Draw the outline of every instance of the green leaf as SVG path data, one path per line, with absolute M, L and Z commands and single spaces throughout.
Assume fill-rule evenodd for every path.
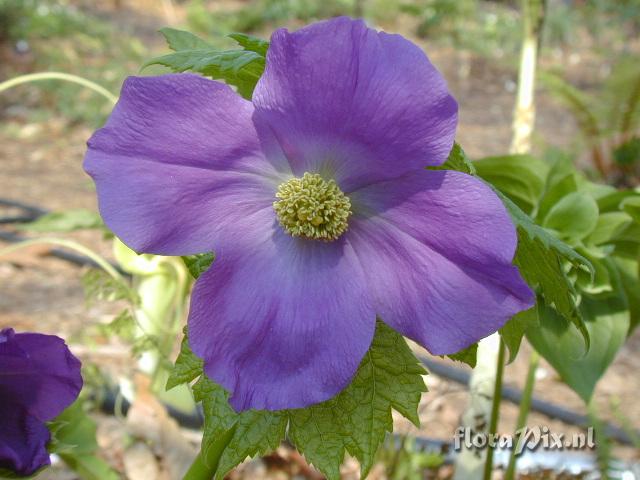
M 371 348 L 363 360 L 352 383 L 335 398 L 315 406 L 290 412 L 289 435 L 292 441 L 311 463 L 331 480 L 340 478 L 339 469 L 346 450 L 361 462 L 361 477 L 365 478 L 373 463 L 375 454 L 385 437 L 386 432 L 391 432 L 393 427 L 391 408 L 396 410 L 415 424 L 419 424 L 417 409 L 421 395 L 427 389 L 421 376 L 427 373 L 420 365 L 402 337 L 379 320 Z
M 447 355 L 447 357 L 455 361 L 459 361 L 468 365 L 472 368 L 475 368 L 477 361 L 477 352 L 478 344 L 476 343 L 456 353 Z
M 215 48 L 203 40 L 190 33 L 173 29 L 166 28 L 161 30 L 170 47 L 176 52 L 151 59 L 142 66 L 143 69 L 151 65 L 163 65 L 176 72 L 193 71 L 214 79 L 224 80 L 227 84 L 237 87 L 239 94 L 246 98 L 250 98 L 257 82 L 264 70 L 265 65 L 266 43 L 256 38 L 234 33 L 231 37 L 245 48 L 222 51 Z
M 518 237 L 518 246 L 514 261 L 526 282 L 533 288 L 538 288 L 548 305 L 553 305 L 560 314 L 569 319 L 579 328 L 588 346 L 589 342 L 588 333 L 581 319 L 579 311 L 576 306 L 577 293 L 573 284 L 565 272 L 564 265 L 568 264 L 578 269 L 583 269 L 593 275 L 595 271 L 589 261 L 566 244 L 538 225 L 511 200 L 494 186 L 489 184 L 504 203 L 517 229 Z M 567 175 L 573 168 L 567 161 L 558 161 L 548 175 L 547 185 L 556 192 L 563 192 L 559 197 L 566 195 L 565 179 L 569 178 L 572 183 L 570 187 L 575 191 L 577 187 L 577 182 L 573 175 Z M 474 175 L 473 165 L 467 160 L 463 150 L 456 143 L 447 162 L 437 169 L 453 169 Z
M 275 448 L 284 437 L 287 424 L 289 438 L 311 463 L 331 480 L 339 478 L 339 468 L 347 451 L 361 461 L 363 477 L 372 466 L 377 449 L 393 426 L 391 409 L 395 409 L 414 423 L 419 424 L 417 410 L 421 395 L 426 389 L 422 376 L 426 373 L 400 335 L 379 321 L 371 348 L 365 356 L 351 384 L 335 397 L 327 401 L 302 409 L 275 411 L 246 411 L 238 414 L 228 405 L 228 392 L 203 375 L 193 387 L 196 400 L 202 402 L 205 416 L 205 430 L 202 446 L 204 455 L 222 435 L 230 435 L 231 440 L 220 458 L 216 478 L 220 478 L 248 456 L 264 453 Z M 194 371 L 181 378 L 193 379 Z
M 637 260 L 631 260 L 619 258 L 614 259 L 620 274 L 622 288 L 627 296 L 630 314 L 630 324 L 628 334 L 629 336 L 640 323 L 640 272 Z
M 621 202 L 620 206 L 626 213 L 632 217 L 635 222 L 640 223 L 640 194 L 635 196 L 630 196 L 626 198 Z
M 96 439 L 96 424 L 84 411 L 80 399 L 68 408 L 49 425 L 53 438 L 50 448 L 51 451 L 58 454 L 62 460 L 82 478 L 88 480 L 115 480 L 119 478 L 104 460 L 96 456 L 99 449 Z
M 202 375 L 199 379 L 193 386 L 193 391 L 195 400 L 202 403 L 204 415 L 204 429 L 202 443 L 202 450 L 206 458 L 207 450 L 217 439 L 220 436 L 234 426 L 238 419 L 238 415 L 228 403 L 228 393 L 220 386 L 211 381 L 206 375 Z
M 633 221 L 629 214 L 622 212 L 609 212 L 605 213 L 601 213 L 598 218 L 598 221 L 591 235 L 586 239 L 586 243 L 596 245 L 600 245 L 609 243 L 616 239 L 626 228 L 630 226 Z
M 520 347 L 522 339 L 528 329 L 535 328 L 539 325 L 538 313 L 535 306 L 530 309 L 519 313 L 508 321 L 499 332 L 501 337 L 509 351 L 509 356 L 508 363 L 514 362 Z
M 215 256 L 213 253 L 204 253 L 206 254 L 201 254 L 186 256 L 181 257 L 184 263 L 192 276 L 196 279 L 210 267 L 214 260 Z
M 507 196 L 526 213 L 531 213 L 541 197 L 545 184 L 545 180 L 549 167 L 545 162 L 529 155 L 506 155 L 508 156 L 487 157 L 473 162 L 478 176 L 491 184 Z
M 247 458 L 266 454 L 277 449 L 285 435 L 288 422 L 287 412 L 274 412 L 250 410 L 240 415 L 235 428 L 232 439 L 220 458 L 215 479 L 223 479 L 233 468 L 241 463 Z
M 70 232 L 85 229 L 104 229 L 105 227 L 100 215 L 96 212 L 82 209 L 48 213 L 38 218 L 34 221 L 20 226 L 20 229 L 36 232 Z
M 103 270 L 98 268 L 88 270 L 82 277 L 82 282 L 85 298 L 89 304 L 97 300 L 104 301 L 109 301 L 128 300 L 136 304 L 138 300 L 136 293 L 120 280 L 116 279 Z
M 249 35 L 242 33 L 233 33 L 228 35 L 231 38 L 237 42 L 241 46 L 246 50 L 255 52 L 259 54 L 265 58 L 269 47 L 269 42 L 254 36 Z
M 612 362 L 626 338 L 630 320 L 628 306 L 623 292 L 615 296 L 595 299 L 585 296 L 582 300 L 580 308 L 591 339 L 590 349 L 585 353 L 581 336 L 575 328 L 553 310 L 544 306 L 540 306 L 540 328 L 528 329 L 527 337 L 533 346 L 557 371 L 565 383 L 579 395 L 588 404 L 598 381 Z
M 453 170 L 458 171 L 472 175 L 475 175 L 476 171 L 473 163 L 469 161 L 464 151 L 458 143 L 454 143 L 451 151 L 445 163 L 440 166 L 434 167 L 428 167 L 429 170 Z
M 546 228 L 550 229 L 558 233 L 562 239 L 578 241 L 589 235 L 597 227 L 599 210 L 596 201 L 588 194 L 581 192 L 572 192 L 560 199 L 548 212 L 543 221 L 542 225 Z
M 190 383 L 202 374 L 203 366 L 203 361 L 194 354 L 190 348 L 188 343 L 187 326 L 183 329 L 184 335 L 181 345 L 180 351 L 173 368 L 169 375 L 166 385 L 166 390 L 169 390 L 179 385 Z
M 564 243 L 533 222 L 530 218 L 511 201 L 498 192 L 510 213 L 518 230 L 518 245 L 514 262 L 518 266 L 523 277 L 530 286 L 539 289 L 547 305 L 553 305 L 560 314 L 574 323 L 582 333 L 585 343 L 589 346 L 589 336 L 576 305 L 576 289 L 564 271 L 563 264 L 567 263 L 578 269 L 582 269 L 594 274 L 594 269 L 588 260 Z
M 207 49 L 212 47 L 209 43 L 193 34 L 189 32 L 167 27 L 163 27 L 158 31 L 164 36 L 167 43 L 170 48 L 175 51 L 179 51 L 199 49 Z

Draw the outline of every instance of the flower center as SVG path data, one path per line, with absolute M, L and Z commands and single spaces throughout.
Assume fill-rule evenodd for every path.
M 348 218 L 351 214 L 351 203 L 349 199 L 339 188 L 334 180 L 325 180 L 319 175 L 306 172 L 302 178 L 294 178 L 280 185 L 276 194 L 277 200 L 273 203 L 274 209 L 282 226 L 290 235 L 319 240 L 330 241 L 338 239 L 348 228 Z

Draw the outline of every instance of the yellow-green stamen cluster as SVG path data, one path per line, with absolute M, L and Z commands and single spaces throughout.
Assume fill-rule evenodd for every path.
M 289 234 L 306 238 L 328 241 L 333 241 L 340 237 L 348 228 L 348 218 L 351 214 L 351 204 L 349 199 L 339 188 L 335 181 L 323 179 L 320 175 L 306 172 L 302 178 L 294 178 L 280 185 L 276 194 L 277 199 L 273 205 L 280 223 Z

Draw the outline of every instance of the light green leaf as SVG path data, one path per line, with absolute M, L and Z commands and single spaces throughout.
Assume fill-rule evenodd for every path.
M 585 243 L 589 244 L 598 245 L 606 244 L 612 241 L 628 227 L 630 226 L 633 220 L 628 213 L 615 211 L 613 212 L 601 213 L 598 218 L 598 221 L 591 235 L 586 239 Z
M 269 47 L 269 42 L 254 36 L 249 35 L 242 33 L 234 33 L 227 35 L 231 38 L 237 42 L 241 46 L 246 50 L 255 52 L 264 57 L 266 57 L 267 52 Z
M 546 163 L 529 155 L 506 155 L 508 156 L 487 157 L 473 162 L 478 176 L 491 184 L 507 196 L 526 213 L 530 214 L 539 201 L 545 185 L 545 179 L 549 169 Z
M 629 327 L 629 310 L 623 293 L 616 296 L 595 299 L 585 296 L 580 306 L 591 341 L 590 349 L 585 353 L 581 336 L 575 328 L 553 310 L 542 305 L 540 307 L 540 328 L 528 329 L 527 337 L 533 346 L 557 371 L 565 383 L 579 395 L 588 404 L 598 381 L 612 362 L 616 354 L 625 341 Z
M 627 197 L 621 202 L 620 206 L 626 213 L 632 217 L 634 221 L 640 223 L 640 194 L 635 194 L 637 195 Z
M 170 47 L 176 52 L 151 59 L 142 66 L 143 69 L 151 65 L 163 65 L 176 72 L 193 71 L 214 79 L 224 80 L 227 84 L 237 87 L 239 94 L 246 98 L 250 98 L 257 82 L 264 70 L 266 48 L 263 41 L 249 36 L 233 33 L 232 38 L 245 48 L 223 51 L 214 48 L 205 41 L 190 33 L 172 29 L 166 28 L 161 30 Z
M 558 233 L 561 238 L 568 240 L 580 240 L 586 237 L 595 229 L 598 222 L 598 207 L 596 201 L 588 194 L 581 192 L 572 192 L 562 198 L 549 210 L 542 223 L 543 226 Z
M 339 468 L 346 450 L 361 462 L 361 475 L 364 479 L 373 464 L 375 453 L 385 437 L 386 432 L 391 432 L 393 427 L 391 408 L 396 410 L 415 424 L 419 424 L 417 409 L 421 395 L 427 389 L 421 376 L 427 373 L 420 365 L 402 337 L 382 322 L 378 322 L 376 333 L 371 348 L 363 360 L 352 383 L 335 398 L 321 404 L 304 409 L 291 411 L 289 433 L 291 440 L 310 462 L 331 480 L 339 478 Z
M 640 323 L 640 274 L 637 260 L 633 260 L 618 258 L 613 259 L 620 274 L 621 284 L 627 298 L 629 304 L 630 318 L 630 324 L 628 334 L 629 336 Z
M 184 335 L 181 345 L 180 351 L 173 368 L 169 375 L 166 386 L 166 391 L 182 384 L 188 384 L 197 378 L 202 374 L 203 366 L 203 361 L 194 354 L 190 348 L 188 343 L 187 326 L 183 329 Z
M 186 256 L 181 257 L 187 268 L 192 276 L 196 279 L 210 267 L 214 260 L 215 256 L 213 253 L 204 253 L 206 254 L 201 254 Z
M 82 478 L 88 480 L 115 480 L 119 478 L 104 460 L 96 456 L 99 449 L 96 439 L 96 424 L 83 410 L 81 401 L 78 400 L 57 417 L 49 426 L 53 436 L 53 440 L 49 447 L 51 451 L 58 454 L 62 460 Z
M 54 212 L 46 214 L 38 218 L 34 221 L 20 226 L 20 229 L 36 232 L 70 232 L 85 229 L 104 229 L 105 227 L 100 215 L 96 212 L 83 209 L 77 209 L 58 212 Z
M 509 351 L 509 356 L 508 363 L 514 362 L 520 347 L 522 339 L 526 332 L 530 328 L 536 328 L 539 324 L 537 309 L 535 306 L 530 309 L 519 313 L 508 321 L 499 332 L 501 337 Z

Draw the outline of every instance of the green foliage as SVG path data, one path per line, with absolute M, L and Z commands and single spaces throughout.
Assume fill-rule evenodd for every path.
M 189 383 L 200 376 L 202 374 L 203 364 L 202 360 L 195 356 L 188 345 L 187 328 L 185 327 L 183 331 L 184 337 L 181 344 L 181 348 L 173 369 L 170 373 L 165 389 L 169 390 L 179 385 Z
M 21 229 L 36 232 L 70 232 L 85 229 L 105 229 L 104 224 L 99 214 L 96 212 L 84 209 L 79 209 L 75 210 L 69 210 L 58 212 L 54 212 L 46 214 L 29 223 L 22 225 Z
M 478 175 L 503 193 L 527 214 L 531 213 L 544 189 L 545 181 L 549 168 L 545 162 L 529 155 L 509 155 L 496 157 L 486 157 L 473 162 L 475 168 Z
M 520 171 L 530 171 L 529 178 L 537 178 L 537 190 L 541 191 L 540 181 L 545 181 L 540 177 L 546 169 L 533 161 L 531 170 L 526 170 L 521 157 L 506 156 L 496 157 L 471 163 L 466 157 L 463 150 L 456 144 L 453 148 L 446 163 L 438 169 L 453 169 L 470 174 L 481 173 L 487 174 L 487 179 L 492 178 L 505 189 L 505 194 L 496 186 L 491 185 L 503 201 L 513 220 L 518 232 L 518 246 L 514 261 L 519 267 L 522 275 L 528 284 L 539 289 L 546 303 L 553 306 L 562 315 L 573 322 L 582 332 L 586 342 L 588 342 L 588 334 L 581 320 L 579 311 L 576 307 L 576 292 L 572 282 L 565 272 L 565 264 L 589 271 L 593 270 L 589 261 L 566 244 L 538 225 L 511 200 L 506 195 L 517 196 L 523 189 L 513 185 L 501 172 L 508 171 L 512 160 L 520 164 Z M 506 329 L 511 353 L 520 344 L 515 338 L 518 332 L 524 332 L 522 325 L 518 326 L 513 325 Z M 531 191 L 527 195 L 528 201 L 533 202 Z M 481 166 L 477 171 L 476 163 Z M 535 205 L 530 205 L 532 211 Z
M 134 70 L 146 53 L 146 48 L 136 36 L 131 35 L 115 24 L 100 9 L 79 8 L 76 2 L 56 0 L 0 0 L 0 41 L 6 40 L 14 44 L 4 46 L 8 53 L 18 41 L 29 48 L 18 62 L 2 61 L 4 79 L 25 73 L 25 66 L 31 71 L 61 71 L 72 74 L 77 74 L 97 82 L 112 92 L 117 92 L 124 78 Z M 62 117 L 70 122 L 86 122 L 95 127 L 101 126 L 113 106 L 89 90 L 65 82 L 45 81 L 35 85 L 18 87 L 13 94 L 24 106 L 29 108 L 29 121 L 55 117 L 58 121 Z M 64 137 L 67 132 L 62 132 L 59 136 Z
M 229 470 L 243 461 L 248 456 L 264 453 L 276 448 L 287 432 L 288 437 L 312 464 L 331 479 L 339 479 L 339 467 L 347 451 L 360 460 L 364 477 L 372 465 L 376 452 L 388 432 L 392 430 L 391 410 L 394 409 L 418 425 L 417 408 L 422 392 L 427 391 L 421 376 L 426 374 L 401 336 L 379 321 L 375 337 L 351 384 L 334 398 L 307 408 L 272 412 L 251 410 L 238 414 L 228 405 L 228 393 L 202 374 L 201 363 L 189 349 L 185 339 L 182 350 L 170 379 L 171 385 L 190 382 L 199 377 L 194 387 L 195 399 L 202 402 L 205 415 L 205 430 L 202 447 L 203 456 L 222 434 L 229 435 L 231 439 L 220 458 L 216 478 L 222 478 Z
M 49 425 L 52 435 L 52 441 L 49 447 L 50 451 L 59 455 L 66 464 L 82 478 L 88 480 L 115 480 L 119 478 L 116 472 L 112 470 L 106 462 L 97 456 L 99 449 L 96 439 L 96 423 L 84 412 L 81 400 L 78 400 L 68 408 Z
M 538 196 L 528 196 L 531 217 L 524 215 L 506 196 L 515 197 L 520 188 L 510 181 L 496 182 L 496 187 L 503 190 L 504 200 L 518 227 L 519 243 L 515 261 L 528 283 L 537 287 L 539 298 L 537 307 L 515 317 L 500 332 L 509 349 L 512 360 L 524 332 L 538 352 L 553 365 L 566 383 L 588 402 L 597 383 L 632 329 L 638 323 L 640 304 L 640 283 L 638 279 L 638 260 L 640 256 L 640 214 L 640 192 L 619 191 L 614 188 L 592 183 L 574 168 L 570 158 L 557 154 L 543 176 L 544 188 L 537 187 Z M 513 157 L 492 158 L 488 168 L 479 160 L 478 172 L 490 178 L 501 180 L 494 172 L 508 171 Z M 586 349 L 584 339 L 591 339 Z
M 96 301 L 108 301 L 127 300 L 136 303 L 138 299 L 133 291 L 127 285 L 116 279 L 101 269 L 90 269 L 82 276 L 82 283 L 86 301 L 90 304 Z
M 476 343 L 454 354 L 447 355 L 447 357 L 455 361 L 459 361 L 468 365 L 472 368 L 475 368 L 477 360 L 477 352 L 478 344 Z
M 517 356 L 521 343 L 523 337 L 528 329 L 535 329 L 539 324 L 537 309 L 535 306 L 533 308 L 519 313 L 506 323 L 504 327 L 499 332 L 501 336 L 502 340 L 509 351 L 508 363 L 512 362 Z
M 164 27 L 161 31 L 173 53 L 154 58 L 145 63 L 142 68 L 157 64 L 165 66 L 176 72 L 193 71 L 214 79 L 223 80 L 228 84 L 237 87 L 239 93 L 246 98 L 250 98 L 254 88 L 265 67 L 265 57 L 268 43 L 247 35 L 236 34 L 232 37 L 244 48 L 222 51 L 213 47 L 207 42 L 188 32 Z
M 637 132 L 640 125 L 640 63 L 636 56 L 625 56 L 617 62 L 608 78 L 594 94 L 580 90 L 569 83 L 560 76 L 549 72 L 543 72 L 539 74 L 540 83 L 563 104 L 575 118 L 587 147 L 591 149 L 593 163 L 601 175 L 606 176 L 611 169 L 619 169 L 619 175 L 636 176 L 636 181 L 640 173 L 640 142 L 637 137 Z
M 380 451 L 378 457 L 378 462 L 384 464 L 387 478 L 391 480 L 422 480 L 426 478 L 438 478 L 437 470 L 444 464 L 445 460 L 441 453 L 423 451 L 414 438 L 408 436 L 396 437 L 388 437 Z
M 366 476 L 373 463 L 374 457 L 387 432 L 392 431 L 393 425 L 391 414 L 392 407 L 415 424 L 419 425 L 417 409 L 422 392 L 427 391 L 421 376 L 427 373 L 418 365 L 414 356 L 401 336 L 379 321 L 371 348 L 363 360 L 352 383 L 335 398 L 321 404 L 300 410 L 291 410 L 289 434 L 292 441 L 308 460 L 331 479 L 339 478 L 339 468 L 346 450 L 361 462 L 362 478 Z
M 196 279 L 210 267 L 214 260 L 215 256 L 213 253 L 204 253 L 206 254 L 201 254 L 186 256 L 181 257 L 184 263 L 192 276 Z
M 567 321 L 551 309 L 541 306 L 539 310 L 541 328 L 529 329 L 526 336 L 533 346 L 557 371 L 565 383 L 570 387 L 588 404 L 590 401 L 597 382 L 605 372 L 626 340 L 630 320 L 628 307 L 624 293 L 618 290 L 616 295 L 596 300 L 588 297 L 583 298 L 580 307 L 592 343 L 587 353 L 581 346 L 581 340 L 575 330 L 571 328 Z

